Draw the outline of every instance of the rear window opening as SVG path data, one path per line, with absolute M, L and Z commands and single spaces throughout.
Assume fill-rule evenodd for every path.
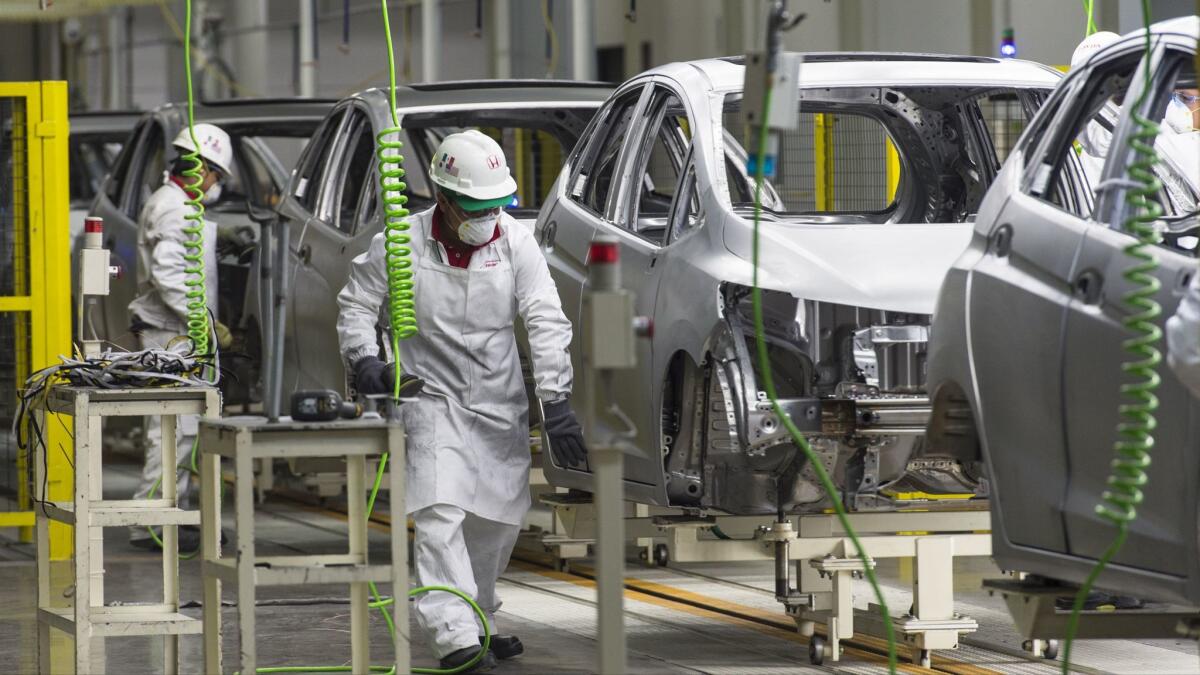
M 791 220 L 820 223 L 971 222 L 987 188 L 1024 129 L 1033 107 L 1014 90 L 943 87 L 892 89 L 872 87 L 823 90 L 806 94 L 801 106 L 800 128 L 781 133 L 777 175 L 762 188 L 762 209 L 766 220 Z M 740 212 L 752 212 L 754 204 L 754 178 L 745 169 L 747 136 L 741 92 L 726 95 L 722 111 L 726 148 L 726 177 L 732 206 Z

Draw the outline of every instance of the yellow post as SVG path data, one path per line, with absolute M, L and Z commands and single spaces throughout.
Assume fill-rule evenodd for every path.
M 515 138 L 515 149 L 514 154 L 516 162 L 515 171 L 515 181 L 518 187 L 518 202 L 523 208 L 531 201 L 530 190 L 527 183 L 529 171 L 527 165 L 528 141 L 527 137 L 529 132 L 522 128 L 515 128 L 514 132 Z
M 888 137 L 885 141 L 886 185 L 886 193 L 887 201 L 889 205 L 895 200 L 895 196 L 897 191 L 900 177 L 900 162 L 898 152 L 893 142 Z
M 26 321 L 16 321 L 16 373 L 18 386 L 31 371 L 45 367 L 70 351 L 70 284 L 67 89 L 65 82 L 38 82 L 30 83 L 0 83 L 0 98 L 16 99 L 11 142 L 14 245 L 13 264 L 17 280 L 13 296 L 0 298 L 0 311 L 24 314 Z M 71 501 L 73 493 L 73 473 L 70 454 L 72 446 L 64 421 L 48 415 L 43 433 L 47 452 L 48 475 L 45 499 L 52 501 Z M 18 511 L 0 514 L 0 527 L 20 527 L 23 540 L 31 539 L 32 497 L 24 489 L 29 469 L 27 457 L 18 457 Z M 69 526 L 52 522 L 50 533 L 51 558 L 65 560 L 71 556 L 72 532 Z M 6 396 L 15 396 L 17 392 L 2 392 Z
M 814 116 L 814 162 L 816 210 L 821 211 L 834 211 L 834 145 L 833 141 L 834 115 L 829 113 L 821 113 Z

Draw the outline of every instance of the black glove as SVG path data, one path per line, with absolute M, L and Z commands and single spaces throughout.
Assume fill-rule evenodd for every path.
M 544 403 L 543 408 L 544 418 L 543 429 L 556 463 L 564 467 L 581 464 L 586 460 L 587 452 L 580 424 L 566 399 L 551 403 Z
M 395 373 L 395 363 L 385 363 L 377 357 L 369 356 L 357 361 L 353 367 L 355 378 L 355 385 L 360 394 L 367 395 L 390 394 L 394 392 Z M 401 374 L 400 398 L 407 398 L 417 395 L 423 389 L 424 381 L 414 376 L 407 374 Z

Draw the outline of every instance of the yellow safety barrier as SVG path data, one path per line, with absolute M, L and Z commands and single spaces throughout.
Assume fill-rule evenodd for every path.
M 17 409 L 17 390 L 32 371 L 46 367 L 71 350 L 67 84 L 56 82 L 0 82 L 0 135 L 0 164 L 11 167 L 0 190 L 0 259 L 12 266 L 11 283 L 0 273 L 0 342 L 12 340 L 11 362 L 0 361 L 0 380 L 7 390 L 1 392 L 0 416 Z M 27 453 L 16 450 L 15 439 L 5 438 L 13 452 L 4 461 L 14 461 L 11 484 L 0 485 L 0 528 L 19 528 L 22 541 L 32 541 L 35 496 L 40 498 L 43 486 L 31 486 Z M 48 416 L 43 434 L 48 453 L 46 500 L 71 501 L 73 491 L 72 446 L 66 421 Z M 50 531 L 51 558 L 64 560 L 70 556 L 72 528 L 54 522 Z

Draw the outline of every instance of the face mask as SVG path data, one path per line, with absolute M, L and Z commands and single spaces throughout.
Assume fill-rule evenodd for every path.
M 210 205 L 217 202 L 220 198 L 222 191 L 222 184 L 218 182 L 212 185 L 205 193 L 201 202 L 206 205 Z
M 1168 106 L 1164 122 L 1173 130 L 1177 133 L 1187 133 L 1194 130 L 1193 123 L 1193 115 L 1190 109 L 1183 103 L 1173 97 Z
M 489 242 L 494 234 L 498 217 L 493 214 L 465 220 L 458 226 L 458 236 L 465 243 L 472 246 L 480 246 Z

